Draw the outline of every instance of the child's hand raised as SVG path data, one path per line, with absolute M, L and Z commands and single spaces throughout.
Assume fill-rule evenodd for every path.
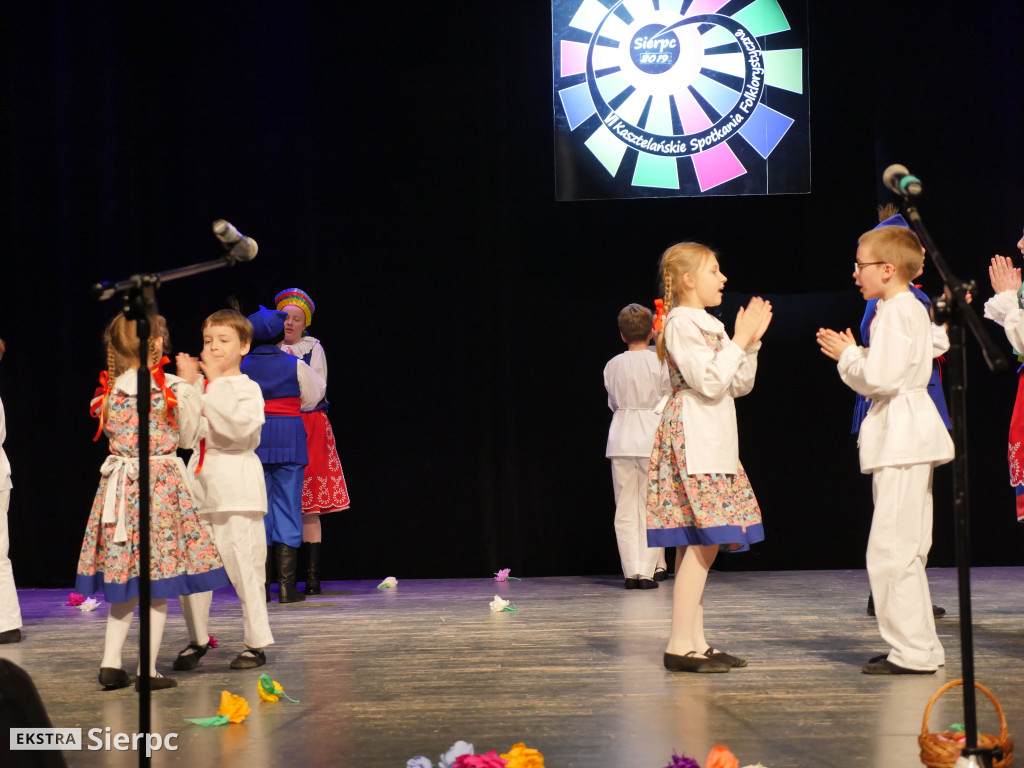
M 210 351 L 204 348 L 201 354 L 201 361 L 199 364 L 208 381 L 212 381 L 223 376 L 229 368 L 224 357 L 215 355 Z
M 838 361 L 843 351 L 850 346 L 856 346 L 852 332 L 849 328 L 842 332 L 837 332 L 831 329 L 819 328 L 816 335 L 817 342 L 825 355 L 836 361 Z
M 185 353 L 178 353 L 175 358 L 177 375 L 184 379 L 190 384 L 194 384 L 198 381 L 200 373 L 200 366 L 198 358 L 193 357 Z
M 761 339 L 772 319 L 772 308 L 770 303 L 760 297 L 752 297 L 746 308 L 741 307 L 737 314 L 733 340 L 737 345 L 744 349 L 756 343 Z
M 997 255 L 991 259 L 991 265 L 989 269 L 990 278 L 993 289 L 996 293 L 1008 290 L 1018 291 L 1022 285 L 1021 269 L 1013 267 L 1012 260 L 1008 257 Z

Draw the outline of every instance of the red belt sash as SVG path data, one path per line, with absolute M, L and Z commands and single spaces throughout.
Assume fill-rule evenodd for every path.
M 276 415 L 299 416 L 301 413 L 301 403 L 299 397 L 285 397 L 265 400 L 264 414 L 271 415 Z

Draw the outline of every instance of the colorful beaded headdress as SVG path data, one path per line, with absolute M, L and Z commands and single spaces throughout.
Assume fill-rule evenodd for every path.
M 275 296 L 276 309 L 281 310 L 286 306 L 291 305 L 298 307 L 304 312 L 305 320 L 307 326 L 311 324 L 312 316 L 315 311 L 315 306 L 313 301 L 307 293 L 297 288 L 291 288 L 283 291 Z

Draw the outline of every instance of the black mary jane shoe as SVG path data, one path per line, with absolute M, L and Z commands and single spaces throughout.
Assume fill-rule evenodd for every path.
M 721 651 L 717 651 L 709 646 L 703 654 L 706 658 L 726 664 L 734 668 L 741 668 L 747 666 L 747 661 L 741 658 Z
M 247 648 L 239 654 L 230 664 L 230 669 L 252 669 L 266 664 L 266 657 L 265 652 L 261 649 L 255 649 Z
M 626 578 L 624 584 L 625 589 L 640 589 L 640 579 L 632 578 Z
M 917 670 L 903 667 L 893 663 L 886 658 L 873 657 L 867 664 L 862 667 L 862 673 L 872 675 L 924 675 L 933 674 L 938 670 Z
M 658 582 L 666 580 L 670 578 L 670 574 L 666 568 L 658 566 L 655 571 L 653 575 L 653 579 Z
M 201 646 L 191 642 L 187 647 L 180 652 L 174 661 L 172 667 L 176 671 L 186 671 L 195 669 L 210 647 L 209 643 Z
M 639 581 L 639 589 L 655 589 L 659 588 L 659 584 L 654 579 L 646 578 L 641 578 Z
M 665 652 L 663 658 L 663 663 L 666 669 L 673 671 L 680 671 L 698 673 L 721 673 L 728 672 L 731 667 L 727 664 L 710 658 L 692 651 L 684 655 L 678 655 Z
M 158 674 L 154 677 L 150 677 L 150 690 L 153 691 L 167 689 L 177 687 L 177 682 L 174 678 L 166 677 Z M 137 676 L 135 680 L 135 689 L 137 692 L 141 689 L 140 677 Z
M 114 690 L 127 687 L 131 684 L 131 678 L 123 669 L 117 668 L 113 668 L 101 667 L 99 672 L 98 679 L 104 690 Z

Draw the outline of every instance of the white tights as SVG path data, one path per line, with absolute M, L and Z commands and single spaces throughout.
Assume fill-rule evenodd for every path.
M 138 599 L 134 598 L 128 601 L 110 604 L 105 636 L 104 652 L 101 667 L 120 669 L 122 665 L 122 653 Z M 151 677 L 157 676 L 156 667 L 156 660 L 160 647 L 167 614 L 166 599 L 152 599 L 150 610 L 150 668 L 149 673 Z
M 718 545 L 677 547 L 677 557 L 671 629 L 667 652 L 677 655 L 684 655 L 692 651 L 701 654 L 709 647 L 704 634 L 703 615 L 703 594 L 709 569 L 718 551 Z

